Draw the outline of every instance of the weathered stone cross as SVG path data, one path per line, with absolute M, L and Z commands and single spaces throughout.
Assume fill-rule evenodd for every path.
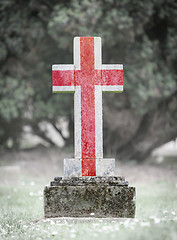
M 123 65 L 119 64 L 113 65 L 103 65 L 101 59 L 101 38 L 97 37 L 74 37 L 74 64 L 64 65 L 52 65 L 53 81 L 53 92 L 74 92 L 74 104 L 75 138 L 75 159 L 64 159 L 64 174 L 66 177 L 79 176 L 110 176 L 114 175 L 115 161 L 114 159 L 103 159 L 103 142 L 102 119 L 102 92 L 123 92 Z

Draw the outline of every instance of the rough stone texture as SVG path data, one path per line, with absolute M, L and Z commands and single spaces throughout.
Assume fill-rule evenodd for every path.
M 92 186 L 97 185 L 97 186 L 101 184 L 103 186 L 128 186 L 128 182 L 127 181 L 126 182 L 124 177 L 120 177 L 113 176 L 109 177 L 75 177 L 71 178 L 63 177 L 55 177 L 53 181 L 49 184 L 52 186 L 86 186 L 90 185 Z
M 46 186 L 44 190 L 44 211 L 45 217 L 100 217 L 107 218 L 111 217 L 120 218 L 133 218 L 135 215 L 135 187 L 128 187 L 128 182 L 122 177 L 99 177 L 63 178 L 57 177 L 51 182 L 51 186 Z

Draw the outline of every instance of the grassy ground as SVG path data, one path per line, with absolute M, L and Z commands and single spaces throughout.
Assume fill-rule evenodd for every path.
M 161 169 L 157 167 L 145 165 L 140 166 L 134 165 L 119 165 L 119 168 L 129 174 L 131 185 L 136 187 L 137 192 L 136 211 L 136 219 L 130 219 L 121 220 L 113 219 L 88 219 L 82 220 L 64 219 L 56 220 L 52 219 L 46 220 L 43 219 L 43 189 L 50 174 L 45 174 L 37 176 L 30 171 L 25 171 L 27 165 L 18 163 L 21 167 L 20 176 L 18 184 L 9 183 L 5 185 L 1 184 L 0 189 L 0 239 L 57 239 L 65 240 L 72 239 L 90 239 L 137 239 L 173 240 L 177 240 L 177 178 L 172 169 Z M 40 173 L 40 168 L 37 169 Z M 29 170 L 30 167 L 28 162 Z

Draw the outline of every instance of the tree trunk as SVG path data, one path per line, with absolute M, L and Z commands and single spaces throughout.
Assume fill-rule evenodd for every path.
M 108 107 L 106 107 L 106 121 L 105 127 L 112 130 L 105 132 L 105 139 L 106 155 L 110 152 L 115 155 L 117 159 L 122 160 L 136 159 L 138 161 L 142 161 L 146 159 L 149 155 L 153 149 L 171 140 L 176 138 L 177 134 L 177 126 L 176 122 L 177 118 L 177 89 L 171 96 L 167 98 L 162 101 L 140 118 L 139 116 L 136 117 L 133 112 L 129 111 L 129 116 L 127 116 L 127 113 L 124 109 L 117 114 L 117 117 L 121 117 L 122 122 L 118 120 L 119 124 L 116 129 L 112 128 L 111 122 L 107 120 L 111 118 L 114 119 L 115 115 L 115 110 L 114 112 Z M 130 123 L 126 122 L 130 120 Z M 109 118 L 107 118 L 109 114 Z

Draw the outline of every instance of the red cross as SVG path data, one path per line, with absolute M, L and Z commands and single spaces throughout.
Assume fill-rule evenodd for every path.
M 103 69 L 106 65 L 100 65 L 104 66 L 99 69 L 95 69 L 95 53 L 96 49 L 94 49 L 94 37 L 80 37 L 80 70 L 76 70 L 75 65 L 67 68 L 52 71 L 53 75 L 53 86 L 74 86 L 80 86 L 81 90 L 81 148 L 82 170 L 82 176 L 96 176 L 96 154 L 95 131 L 95 120 L 96 116 L 95 107 L 95 86 L 119 86 L 123 86 L 123 69 L 109 69 L 109 66 L 107 69 Z M 114 88 L 111 91 L 116 91 Z M 64 66 L 69 66 L 68 64 Z M 77 102 L 76 105 L 77 108 Z

